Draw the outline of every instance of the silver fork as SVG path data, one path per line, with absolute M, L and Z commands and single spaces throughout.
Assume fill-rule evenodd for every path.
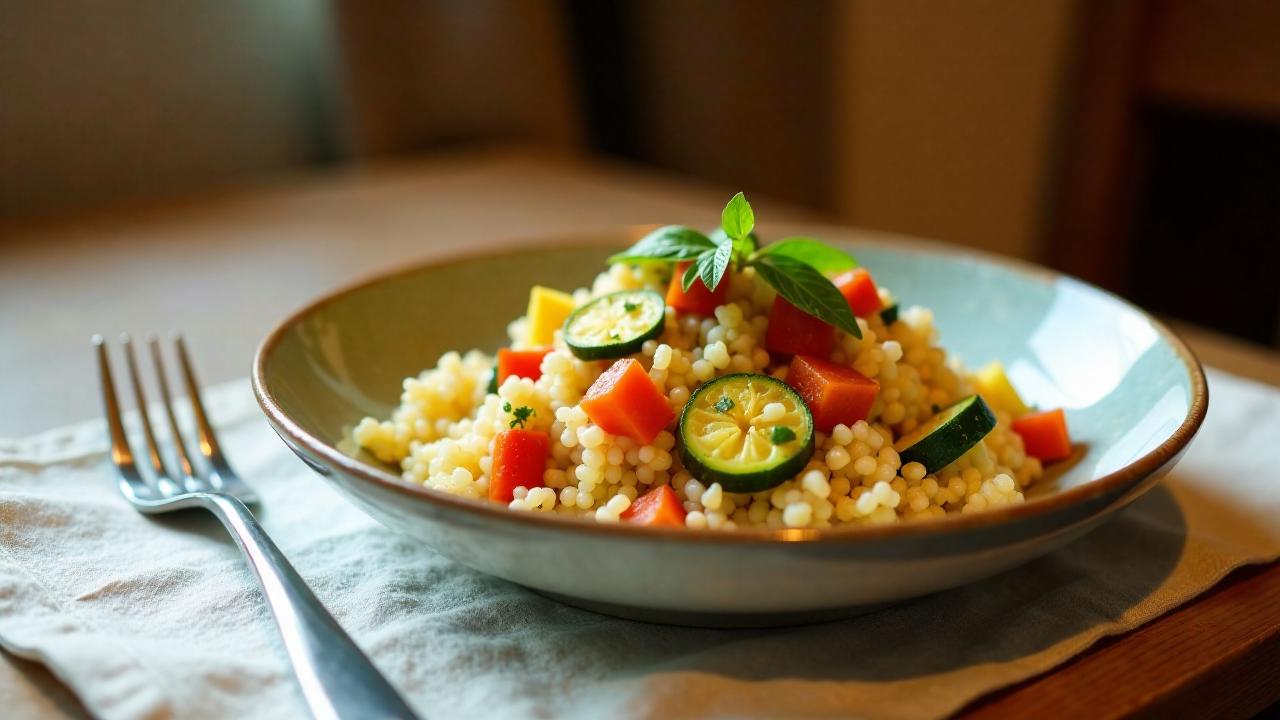
M 141 423 L 149 474 L 140 469 L 125 431 L 106 346 L 102 336 L 94 336 L 105 413 L 111 440 L 111 457 L 118 471 L 120 492 L 140 513 L 155 514 L 190 508 L 203 508 L 213 513 L 234 538 L 258 579 L 271 612 L 275 618 L 302 694 L 314 718 L 415 718 L 414 713 L 321 604 L 244 504 L 258 501 L 251 488 L 238 477 L 225 458 L 205 412 L 185 343 L 179 335 L 175 340 L 176 352 L 195 421 L 197 454 L 190 453 L 180 431 L 165 372 L 160 343 L 153 335 L 148 342 L 172 443 L 168 454 L 162 452 L 153 429 L 132 343 L 127 336 L 121 336 Z

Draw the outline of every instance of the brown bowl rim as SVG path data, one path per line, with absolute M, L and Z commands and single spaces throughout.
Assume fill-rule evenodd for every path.
M 266 365 L 276 345 L 293 326 L 329 304 L 368 287 L 405 275 L 537 248 L 599 248 L 616 243 L 620 237 L 637 238 L 655 226 L 641 225 L 586 231 L 517 237 L 477 250 L 453 250 L 371 274 L 322 295 L 287 316 L 263 340 L 255 352 L 251 377 L 253 390 L 260 407 L 275 430 L 346 475 L 439 507 L 497 522 L 527 523 L 544 530 L 559 529 L 617 539 L 623 538 L 732 544 L 813 543 L 860 543 L 893 538 L 951 534 L 1041 517 L 1125 488 L 1173 461 L 1197 433 L 1208 410 L 1207 378 L 1197 357 L 1177 334 L 1147 312 L 1111 292 L 1065 274 L 1026 262 L 969 249 L 955 249 L 935 242 L 910 238 L 897 239 L 891 244 L 872 241 L 840 242 L 922 254 L 947 255 L 993 264 L 1048 282 L 1068 279 L 1104 295 L 1143 316 L 1170 345 L 1184 365 L 1192 384 L 1193 399 L 1184 420 L 1160 445 L 1125 466 L 1103 476 L 1074 487 L 980 513 L 948 515 L 942 518 L 880 525 L 865 525 L 830 528 L 740 529 L 732 531 L 643 528 L 622 523 L 606 524 L 578 518 L 513 511 L 500 505 L 476 501 L 409 484 L 397 476 L 352 457 L 305 431 L 284 412 L 266 382 Z

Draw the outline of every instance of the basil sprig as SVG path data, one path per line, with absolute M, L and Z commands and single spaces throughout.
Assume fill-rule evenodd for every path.
M 608 262 L 677 261 L 693 260 L 706 250 L 715 250 L 716 243 L 699 231 L 687 227 L 672 225 L 659 228 L 646 236 L 625 251 L 609 258 Z
M 684 226 L 665 226 L 647 235 L 629 249 L 610 258 L 609 263 L 654 261 L 671 262 L 691 261 L 681 277 L 681 285 L 687 292 L 699 278 L 707 288 L 714 291 L 722 281 L 730 266 L 754 268 L 759 276 L 795 307 L 859 338 L 861 333 L 846 299 L 824 274 L 839 272 L 857 267 L 856 260 L 845 252 L 808 237 L 790 237 L 760 248 L 754 233 L 755 215 L 743 193 L 738 192 L 722 210 L 721 227 L 709 236 Z

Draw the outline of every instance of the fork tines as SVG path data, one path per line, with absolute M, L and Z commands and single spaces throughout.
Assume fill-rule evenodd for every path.
M 92 339 L 96 349 L 104 407 L 111 443 L 113 461 L 121 475 L 121 492 L 130 500 L 140 505 L 161 503 L 187 493 L 227 492 L 249 500 L 247 488 L 240 483 L 226 461 L 209 422 L 198 388 L 198 384 L 183 338 L 175 333 L 174 338 L 175 351 L 194 419 L 196 438 L 192 444 L 185 441 L 176 414 L 159 339 L 153 334 L 147 339 L 156 383 L 161 397 L 169 441 L 165 450 L 155 430 L 132 339 L 127 334 L 120 336 L 135 399 L 148 472 L 140 470 L 126 432 L 110 364 L 107 343 L 99 334 Z

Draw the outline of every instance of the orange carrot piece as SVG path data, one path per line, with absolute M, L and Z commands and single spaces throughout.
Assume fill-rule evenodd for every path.
M 882 306 L 878 291 L 870 273 L 861 267 L 845 273 L 833 278 L 833 282 L 845 297 L 853 314 L 858 317 L 868 317 L 880 311 Z
M 543 476 L 549 451 L 549 438 L 544 432 L 519 428 L 501 430 L 495 437 L 492 460 L 492 469 L 488 494 L 491 500 L 507 503 L 512 501 L 516 487 L 532 488 L 544 486 Z
M 850 368 L 819 358 L 797 355 L 790 364 L 786 379 L 787 383 L 802 397 L 812 413 L 816 429 L 829 433 L 837 424 L 852 425 L 858 421 L 866 419 L 878 393 L 879 387 L 877 382 Z
M 1026 453 L 1044 462 L 1050 462 L 1067 458 L 1071 455 L 1072 449 L 1064 412 L 1061 408 L 1047 411 L 1030 413 L 1013 420 L 1012 428 L 1023 440 Z
M 833 326 L 801 310 L 779 295 L 774 301 L 770 311 L 765 344 L 769 351 L 784 355 L 805 355 L 825 357 L 830 354 L 834 346 L 835 330 Z
M 656 527 L 684 527 L 686 512 L 670 485 L 662 485 L 654 488 L 635 500 L 620 516 L 623 521 L 643 526 Z
M 498 350 L 497 357 L 497 380 L 499 387 L 510 375 L 535 380 L 541 377 L 541 361 L 550 352 L 550 348 L 527 350 L 515 350 L 508 348 Z
M 727 277 L 723 279 L 714 291 L 708 289 L 701 279 L 696 279 L 687 292 L 683 289 L 682 282 L 683 275 L 691 262 L 682 262 L 677 264 L 666 295 L 666 304 L 681 312 L 690 312 L 705 315 L 712 315 L 716 307 L 725 304 L 729 285 Z
M 649 444 L 676 417 L 666 397 L 657 389 L 640 363 L 630 357 L 616 362 L 597 379 L 588 390 L 580 404 L 590 419 L 610 434 L 626 436 L 641 444 Z

